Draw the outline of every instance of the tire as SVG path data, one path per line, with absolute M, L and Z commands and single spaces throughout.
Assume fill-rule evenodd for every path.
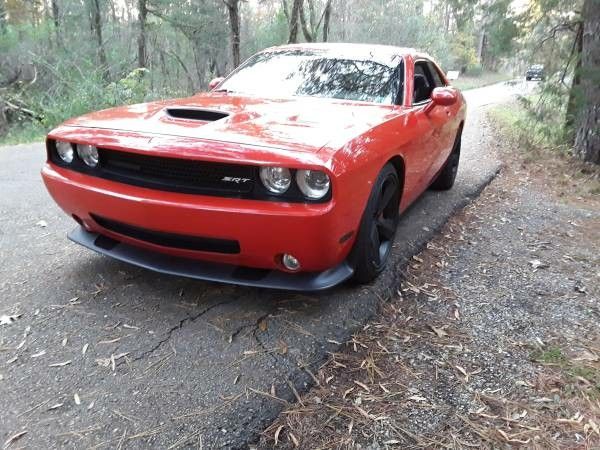
M 526 81 L 530 81 L 531 79 L 531 77 L 527 76 L 526 79 Z
M 460 129 L 455 139 L 453 149 L 442 169 L 430 187 L 433 190 L 448 190 L 453 187 L 457 174 L 460 157 L 461 141 L 462 129 Z
M 384 269 L 389 258 L 394 240 L 399 219 L 400 181 L 394 166 L 388 163 L 383 168 L 376 179 L 362 218 L 360 228 L 352 252 L 350 259 L 354 267 L 354 281 L 361 283 L 368 283 L 377 277 Z

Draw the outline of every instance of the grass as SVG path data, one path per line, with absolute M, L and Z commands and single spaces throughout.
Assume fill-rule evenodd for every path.
M 502 81 L 506 81 L 513 78 L 511 75 L 502 73 L 492 72 L 484 72 L 481 74 L 476 76 L 468 75 L 461 75 L 458 79 L 451 81 L 452 85 L 464 91 L 465 90 L 473 89 L 497 83 Z
M 0 136 L 0 145 L 10 145 L 34 142 L 43 140 L 47 132 L 45 128 L 39 124 L 35 123 L 28 123 L 26 124 L 9 128 L 6 134 Z
M 585 163 L 573 157 L 571 153 L 571 148 L 565 141 L 563 135 L 562 124 L 557 120 L 551 123 L 536 120 L 525 108 L 521 102 L 516 101 L 509 104 L 494 106 L 488 110 L 488 116 L 506 138 L 506 144 L 518 150 L 504 156 L 509 159 L 506 164 L 517 164 L 531 170 L 538 176 L 548 180 L 547 185 L 557 196 L 572 200 L 580 200 L 596 202 L 600 201 L 600 166 L 589 163 Z M 532 103 L 537 102 L 536 97 L 531 97 L 527 99 Z
M 566 358 L 562 351 L 559 347 L 552 347 L 544 351 L 539 351 L 532 354 L 532 360 L 548 364 L 561 364 L 566 362 Z

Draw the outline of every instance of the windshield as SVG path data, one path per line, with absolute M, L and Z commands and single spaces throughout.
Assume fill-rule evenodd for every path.
M 394 104 L 397 100 L 402 74 L 401 65 L 391 66 L 373 61 L 335 58 L 319 52 L 293 49 L 260 53 L 252 57 L 222 84 L 218 89 L 234 92 L 269 97 L 304 96 L 332 98 L 390 104 Z

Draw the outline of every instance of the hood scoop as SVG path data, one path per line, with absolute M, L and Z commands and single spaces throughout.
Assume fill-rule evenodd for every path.
M 179 108 L 167 108 L 166 111 L 167 115 L 172 118 L 198 121 L 207 122 L 213 122 L 225 118 L 230 114 L 219 111 L 195 108 Z

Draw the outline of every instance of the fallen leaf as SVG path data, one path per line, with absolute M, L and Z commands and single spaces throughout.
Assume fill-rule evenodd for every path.
M 584 431 L 586 431 L 586 432 L 591 429 L 594 432 L 599 435 L 600 435 L 600 428 L 594 421 L 590 419 L 586 425 L 584 427 Z
M 532 267 L 535 271 L 536 270 L 539 268 L 547 268 L 550 266 L 547 264 L 543 263 L 539 260 L 538 259 L 534 259 L 534 260 L 529 261 L 529 263 Z
M 48 223 L 45 220 L 41 220 L 36 223 L 36 226 L 38 226 L 42 228 L 43 228 L 47 227 Z
M 43 350 L 39 352 L 31 355 L 31 358 L 36 358 L 44 355 L 45 353 L 46 355 L 46 351 L 44 350 Z
M 448 333 L 442 328 L 438 328 L 432 325 L 429 325 L 429 326 L 439 338 L 442 338 L 448 336 Z
M 352 387 L 348 389 L 343 393 L 342 398 L 345 399 L 347 395 L 353 391 L 354 391 L 354 389 L 356 388 Z
M 22 431 L 8 438 L 5 442 L 3 446 L 3 449 L 7 449 L 12 443 L 16 441 L 22 437 L 26 434 L 27 434 L 27 431 Z
M 48 410 L 51 411 L 49 410 L 54 410 L 59 408 L 63 406 L 63 403 L 59 403 L 55 404 L 49 407 Z
M 289 436 L 293 443 L 295 447 L 299 447 L 299 443 L 298 439 L 294 436 L 294 434 L 290 432 L 289 435 Z
M 0 315 L 0 325 L 9 325 L 11 324 L 19 318 L 21 317 L 21 314 L 18 314 L 14 315 Z
M 426 402 L 427 400 L 426 398 L 421 396 L 415 395 L 408 397 L 408 400 L 411 400 L 417 402 Z
M 62 362 L 50 364 L 49 367 L 61 367 L 65 366 L 70 365 L 72 361 L 70 360 Z
M 531 439 L 524 440 L 516 439 L 510 436 L 505 432 L 503 430 L 497 429 L 498 433 L 507 441 L 505 442 L 512 443 L 522 444 L 524 445 L 529 443 Z
M 456 369 L 465 377 L 465 381 L 468 381 L 469 377 L 469 375 L 465 369 L 460 366 L 456 365 Z
M 74 395 L 74 400 L 76 405 L 80 405 L 81 404 L 81 400 L 78 394 L 76 392 Z
M 84 345 L 82 349 L 82 355 L 85 355 L 87 351 L 89 344 L 87 343 L 85 344 Z
M 280 432 L 284 429 L 284 425 L 280 425 L 277 429 L 274 435 L 274 444 L 276 445 L 278 444 L 279 436 Z
M 361 387 L 363 389 L 368 392 L 370 392 L 370 390 L 365 384 L 358 381 L 354 380 L 354 383 Z
M 595 354 L 586 350 L 582 351 L 577 357 L 572 360 L 577 361 L 589 361 L 594 362 L 599 360 L 600 358 Z
M 265 332 L 267 329 L 267 321 L 264 319 L 262 319 L 258 324 L 258 329 L 259 327 L 260 331 Z

